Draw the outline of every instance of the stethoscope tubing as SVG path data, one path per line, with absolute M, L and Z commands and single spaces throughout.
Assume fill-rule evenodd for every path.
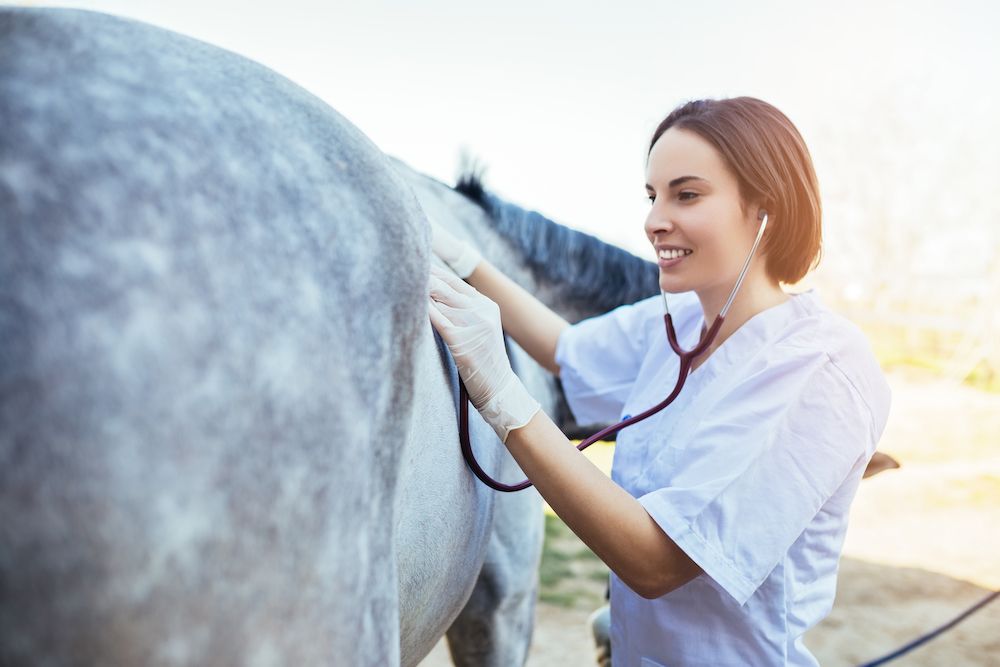
M 645 411 L 602 429 L 579 443 L 576 448 L 581 452 L 594 443 L 626 427 L 650 417 L 670 405 L 677 397 L 682 389 L 689 374 L 694 360 L 704 352 L 715 338 L 724 321 L 724 316 L 717 316 L 712 326 L 694 349 L 689 352 L 682 350 L 677 342 L 671 316 L 668 312 L 663 318 L 671 346 L 680 357 L 678 376 L 674 389 L 662 402 Z M 526 479 L 516 484 L 508 485 L 492 478 L 479 465 L 473 453 L 469 436 L 468 421 L 469 400 L 466 388 L 460 378 L 460 442 L 463 455 L 473 473 L 479 480 L 492 489 L 503 492 L 517 492 L 533 485 Z

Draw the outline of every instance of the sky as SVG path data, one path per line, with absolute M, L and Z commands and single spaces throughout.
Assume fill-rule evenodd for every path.
M 852 276 L 843 292 L 860 293 L 886 281 L 883 271 L 908 272 L 937 285 L 952 279 L 987 284 L 1000 260 L 1000 208 L 995 197 L 1000 176 L 1000 40 L 995 39 L 1000 4 L 988 2 L 665 2 L 586 3 L 510 0 L 500 3 L 368 0 L 363 2 L 296 0 L 260 4 L 231 1 L 87 0 L 57 3 L 133 17 L 190 35 L 256 59 L 305 87 L 343 114 L 386 152 L 447 183 L 454 183 L 463 150 L 485 165 L 486 184 L 500 196 L 652 259 L 642 228 L 649 205 L 644 188 L 644 160 L 651 132 L 672 108 L 692 98 L 752 95 L 776 105 L 797 125 L 813 155 L 824 204 L 824 269 L 830 281 Z

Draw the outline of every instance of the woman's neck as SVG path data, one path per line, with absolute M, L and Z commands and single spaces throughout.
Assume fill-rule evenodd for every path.
M 756 314 L 785 302 L 790 298 L 777 283 L 771 281 L 765 277 L 755 280 L 748 276 L 739 291 L 728 311 L 718 334 L 706 352 L 698 357 L 692 364 L 692 370 L 698 367 L 737 330 Z M 728 299 L 730 293 L 711 293 L 707 291 L 697 293 L 702 304 L 705 326 L 710 327 Z

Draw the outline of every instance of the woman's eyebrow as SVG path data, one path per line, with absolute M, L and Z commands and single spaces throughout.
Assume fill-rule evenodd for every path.
M 707 183 L 708 181 L 703 178 L 691 175 L 686 175 L 674 179 L 668 183 L 668 188 L 673 188 L 686 182 L 692 180 L 699 180 Z M 645 188 L 650 191 L 655 190 L 651 185 L 647 183 Z

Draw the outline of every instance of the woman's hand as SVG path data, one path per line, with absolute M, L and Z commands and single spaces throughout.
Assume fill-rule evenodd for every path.
M 504 442 L 511 430 L 526 425 L 540 407 L 513 372 L 504 345 L 499 306 L 460 279 L 437 267 L 432 265 L 430 278 L 429 313 L 432 324 L 448 345 L 471 401 Z
M 463 281 L 432 264 L 430 280 L 430 316 L 432 323 L 449 347 L 473 404 L 479 409 L 494 396 L 512 372 L 503 341 L 499 306 Z
M 472 246 L 454 236 L 438 224 L 431 220 L 432 236 L 432 251 L 454 270 L 458 277 L 464 279 L 469 277 L 482 260 L 482 255 Z

